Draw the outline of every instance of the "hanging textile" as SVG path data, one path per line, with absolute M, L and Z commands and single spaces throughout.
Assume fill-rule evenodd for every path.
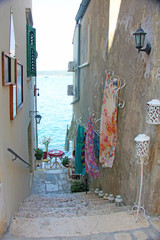
M 94 144 L 94 152 L 97 159 L 99 160 L 99 155 L 100 145 L 100 141 L 98 133 L 94 131 L 94 140 L 93 138 Z
M 69 140 L 68 136 L 69 132 L 68 125 L 67 126 L 66 134 L 65 141 L 65 147 L 64 148 L 66 152 L 69 152 Z
M 84 138 L 82 147 L 81 158 L 81 162 L 83 167 L 85 167 L 85 143 L 86 133 L 84 133 Z
M 99 160 L 102 164 L 103 167 L 112 167 L 115 155 L 115 149 L 117 141 L 117 93 L 116 89 L 118 85 L 118 80 L 112 80 L 111 82 L 110 76 L 107 72 L 105 83 L 104 93 L 102 105 L 101 121 L 100 130 L 100 155 Z
M 85 175 L 86 171 L 85 170 L 85 165 L 83 164 L 82 157 L 82 150 L 84 145 L 85 131 L 84 127 L 80 125 L 78 125 L 77 136 L 76 141 L 75 156 L 75 173 L 83 175 Z
M 99 176 L 99 172 L 97 166 L 95 162 L 94 145 L 93 138 L 94 140 L 94 133 L 92 120 L 92 116 L 90 115 L 89 117 L 87 129 L 86 135 L 85 146 L 85 168 L 87 173 L 91 175 L 92 178 L 97 178 Z
M 77 132 L 77 124 L 75 120 L 74 115 L 72 118 L 71 125 L 69 131 L 69 136 L 68 137 L 70 141 L 75 141 L 76 140 Z

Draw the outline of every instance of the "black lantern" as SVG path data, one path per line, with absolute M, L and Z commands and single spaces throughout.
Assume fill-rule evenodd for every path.
M 38 114 L 35 116 L 36 122 L 37 124 L 41 124 L 40 123 L 42 116 Z
M 139 27 L 137 30 L 133 35 L 135 35 L 135 43 L 137 50 L 138 48 L 138 54 L 140 51 L 144 51 L 149 55 L 151 51 L 151 44 L 149 43 L 148 42 L 145 49 L 142 49 L 144 45 L 145 37 L 145 36 L 147 33 L 146 34 L 142 28 L 141 27 L 141 23 Z

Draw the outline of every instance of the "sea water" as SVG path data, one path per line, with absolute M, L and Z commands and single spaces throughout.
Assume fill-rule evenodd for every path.
M 67 95 L 67 85 L 71 85 L 73 83 L 72 76 L 51 76 L 37 76 L 37 86 L 39 89 L 39 96 L 37 96 L 37 106 L 39 113 L 42 117 L 40 124 L 38 124 L 38 147 L 43 149 L 45 152 L 45 147 L 42 143 L 43 136 L 47 137 L 52 139 L 49 145 L 49 151 L 55 149 L 61 150 L 65 152 L 65 155 L 70 156 L 72 155 L 71 142 L 70 145 L 70 149 L 67 154 L 64 149 L 67 126 L 70 126 L 72 115 L 72 107 L 71 102 L 73 101 L 73 97 Z

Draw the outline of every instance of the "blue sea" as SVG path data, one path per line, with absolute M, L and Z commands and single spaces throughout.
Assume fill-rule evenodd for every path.
M 49 150 L 57 149 L 64 151 L 66 156 L 72 156 L 71 142 L 70 145 L 70 149 L 67 154 L 64 150 L 65 138 L 66 135 L 67 125 L 71 126 L 70 125 L 72 117 L 72 107 L 71 102 L 73 101 L 73 97 L 67 95 L 67 85 L 73 84 L 73 80 L 71 75 L 65 76 L 65 74 L 59 74 L 53 75 L 49 73 L 46 75 L 38 75 L 37 80 L 37 86 L 39 89 L 39 95 L 37 98 L 37 106 L 39 113 L 42 117 L 40 124 L 38 124 L 38 147 L 44 149 L 45 151 L 45 147 L 42 143 L 43 136 L 47 137 L 47 138 L 51 137 L 51 142 L 49 145 Z M 67 71 L 66 74 L 67 75 Z

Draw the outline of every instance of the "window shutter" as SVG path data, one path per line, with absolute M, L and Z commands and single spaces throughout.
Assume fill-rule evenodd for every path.
M 32 28 L 31 26 L 27 25 L 27 75 L 28 77 L 32 76 L 36 76 L 36 54 L 37 56 L 36 49 L 36 29 Z

